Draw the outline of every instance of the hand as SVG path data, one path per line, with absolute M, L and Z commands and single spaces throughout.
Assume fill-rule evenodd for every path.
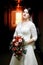
M 12 44 L 12 43 L 13 42 L 9 43 Z
M 26 40 L 24 43 L 24 46 L 28 45 L 28 42 Z

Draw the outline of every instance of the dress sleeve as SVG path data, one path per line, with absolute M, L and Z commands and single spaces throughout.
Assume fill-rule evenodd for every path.
M 33 23 L 31 26 L 31 32 L 32 38 L 35 42 L 37 39 L 37 32 L 35 24 Z
M 20 24 L 21 23 L 18 23 L 15 30 L 13 37 L 18 35 L 18 31 Z
M 13 35 L 13 37 L 17 36 L 18 34 L 17 30 L 17 26 L 16 25 L 15 31 Z
M 13 37 L 16 36 L 17 36 L 17 32 L 15 28 L 15 31 Z

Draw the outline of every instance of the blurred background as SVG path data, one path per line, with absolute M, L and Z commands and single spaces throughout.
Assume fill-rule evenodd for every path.
M 0 65 L 9 65 L 10 60 L 12 55 L 12 53 L 9 49 L 10 44 L 13 38 L 13 35 L 15 31 L 16 26 L 18 23 L 18 22 L 22 21 L 22 12 L 25 7 L 28 8 L 30 7 L 32 10 L 32 20 L 35 24 L 37 29 L 38 34 L 38 38 L 35 44 L 36 46 L 35 55 L 36 53 L 37 60 L 39 65 L 43 65 L 43 1 L 41 0 L 0 0 Z

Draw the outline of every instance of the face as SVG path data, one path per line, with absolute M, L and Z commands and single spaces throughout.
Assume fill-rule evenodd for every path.
M 28 9 L 24 9 L 23 14 L 23 19 L 28 19 L 30 16 L 28 12 Z

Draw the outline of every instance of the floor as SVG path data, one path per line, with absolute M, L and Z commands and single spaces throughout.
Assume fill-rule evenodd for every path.
M 6 53 L 4 53 L 0 54 L 0 65 L 9 65 L 9 64 L 11 57 L 11 51 L 10 53 L 8 52 Z M 39 55 L 36 53 L 35 52 L 38 63 L 38 65 L 43 65 L 43 64 L 42 60 L 41 60 Z

